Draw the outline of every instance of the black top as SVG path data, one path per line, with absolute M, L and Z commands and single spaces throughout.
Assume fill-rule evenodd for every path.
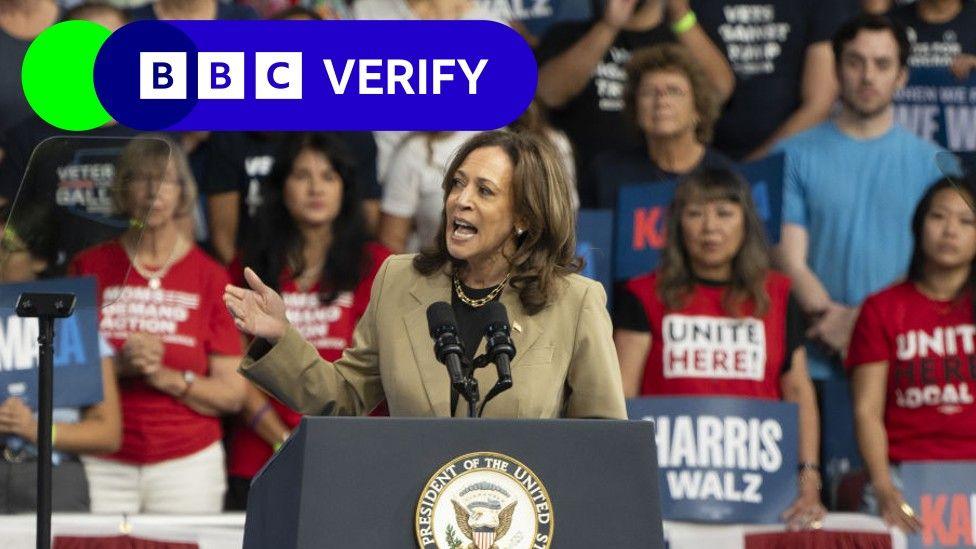
M 596 190 L 597 199 L 596 208 L 612 208 L 616 206 L 619 189 L 627 185 L 661 182 L 680 179 L 685 174 L 681 174 L 664 170 L 654 163 L 643 145 L 624 151 L 609 151 L 602 153 L 595 158 L 588 173 L 584 176 L 585 184 Z M 734 169 L 734 163 L 726 156 L 706 146 L 704 155 L 697 166 L 692 171 L 700 169 L 715 169 L 719 168 Z
M 240 228 L 238 235 L 238 245 L 248 238 L 248 229 L 265 200 L 266 188 L 278 151 L 288 134 L 280 132 L 214 132 L 209 139 L 209 150 L 203 177 L 200 181 L 200 192 L 204 197 L 230 192 L 237 192 L 240 215 Z M 340 141 L 349 157 L 355 164 L 355 182 L 360 197 L 365 200 L 379 200 L 382 190 L 377 181 L 376 164 L 377 148 L 371 132 L 328 132 Z
M 646 312 L 642 303 L 624 284 L 619 284 L 614 294 L 613 320 L 614 328 L 646 333 L 650 333 L 650 327 Z M 791 368 L 793 352 L 804 344 L 806 328 L 805 316 L 798 302 L 792 294 L 788 297 L 786 320 L 785 340 L 786 358 L 780 374 L 786 373 Z M 709 286 L 726 286 L 728 282 L 697 279 L 697 283 Z
M 577 174 L 585 174 L 593 158 L 601 152 L 609 150 L 627 150 L 640 144 L 639 131 L 622 113 L 624 102 L 624 88 L 626 80 L 625 66 L 634 51 L 640 48 L 666 42 L 673 42 L 675 38 L 668 25 L 660 25 L 645 31 L 621 31 L 597 67 L 593 76 L 581 92 L 560 109 L 554 109 L 551 115 L 553 124 L 564 131 L 572 142 L 576 152 Z M 568 49 L 588 32 L 594 23 L 590 22 L 558 23 L 548 31 L 536 51 L 537 59 L 540 66 Z M 582 208 L 594 207 L 596 200 L 595 189 L 589 188 L 581 181 L 579 192 Z
M 476 308 L 468 305 L 461 301 L 453 287 L 452 279 L 452 298 L 451 302 L 458 325 L 459 334 L 464 346 L 465 356 L 469 361 L 473 359 L 484 336 L 485 327 L 489 320 L 487 305 Z M 462 283 L 462 288 L 466 296 L 474 300 L 484 298 L 498 286 L 481 289 L 473 289 Z M 501 292 L 491 301 L 496 301 L 501 298 Z
M 28 116 L 33 112 L 27 102 L 24 94 L 20 76 L 24 58 L 32 40 L 23 40 L 12 36 L 0 29 L 0 66 L 4 67 L 7 75 L 0 83 L 0 132 L 5 131 Z
M 976 4 L 971 0 L 964 0 L 962 9 L 956 17 L 946 23 L 931 23 L 923 21 L 918 15 L 917 5 L 905 5 L 894 8 L 889 14 L 892 19 L 905 25 L 912 48 L 909 60 L 909 67 L 948 67 L 955 56 L 963 53 L 972 54 L 976 53 Z
M 740 159 L 765 142 L 800 105 L 802 74 L 808 46 L 829 41 L 842 23 L 858 9 L 856 0 L 766 0 L 759 2 L 752 0 L 692 0 L 691 4 L 703 28 L 717 46 L 724 51 L 736 75 L 736 87 L 716 127 L 713 146 L 735 159 Z

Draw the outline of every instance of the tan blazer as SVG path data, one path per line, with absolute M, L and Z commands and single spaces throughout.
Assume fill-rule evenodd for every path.
M 450 416 L 450 386 L 446 367 L 436 360 L 426 318 L 427 306 L 438 301 L 451 302 L 451 280 L 445 273 L 424 277 L 412 268 L 413 254 L 388 257 L 374 279 L 369 306 L 355 329 L 351 345 L 334 364 L 320 358 L 317 351 L 291 327 L 279 342 L 258 359 L 250 355 L 259 351 L 253 346 L 241 365 L 241 373 L 302 414 L 364 415 L 386 398 L 391 416 Z M 626 418 L 622 384 L 603 287 L 598 283 L 578 275 L 566 276 L 553 302 L 541 312 L 529 317 L 511 287 L 503 291 L 501 301 L 508 311 L 512 337 L 517 353 L 511 365 L 514 387 L 494 398 L 485 408 L 484 417 L 517 418 L 591 417 Z M 475 372 L 483 399 L 498 378 L 492 365 Z M 466 415 L 466 404 L 461 400 L 457 415 Z M 484 351 L 484 340 L 475 356 Z

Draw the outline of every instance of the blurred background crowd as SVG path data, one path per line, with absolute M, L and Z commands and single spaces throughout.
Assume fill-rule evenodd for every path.
M 800 412 L 800 501 L 833 509 L 871 509 L 907 530 L 917 528 L 899 493 L 898 464 L 905 460 L 976 460 L 976 360 L 972 263 L 976 258 L 976 187 L 963 173 L 942 174 L 941 149 L 896 123 L 893 102 L 916 68 L 937 69 L 965 82 L 976 67 L 976 1 L 966 0 L 538 0 L 251 0 L 231 4 L 216 0 L 119 0 L 109 3 L 44 0 L 0 0 L 0 109 L 0 202 L 22 208 L 43 198 L 97 214 L 111 208 L 146 216 L 145 235 L 132 230 L 93 248 L 88 226 L 72 231 L 77 242 L 42 237 L 43 215 L 22 215 L 4 238 L 6 283 L 66 274 L 95 275 L 102 293 L 125 284 L 117 265 L 132 266 L 142 287 L 167 290 L 162 302 L 110 305 L 102 313 L 104 400 L 59 419 L 56 429 L 56 509 L 102 512 L 214 512 L 244 509 L 249 481 L 296 426 L 301 416 L 247 383 L 236 371 L 245 342 L 218 299 L 226 282 L 243 283 L 243 267 L 250 267 L 283 294 L 292 321 L 329 361 L 341 355 L 368 300 L 372 278 L 387 255 L 417 251 L 437 238 L 443 205 L 442 181 L 454 151 L 476 132 L 194 132 L 154 136 L 124 149 L 113 172 L 57 170 L 24 179 L 35 146 L 60 132 L 32 114 L 16 76 L 31 39 L 58 20 L 89 20 L 113 29 L 140 19 L 460 19 L 496 21 L 516 29 L 534 49 L 539 67 L 537 98 L 509 128 L 549 143 L 574 182 L 576 209 L 615 209 L 621 187 L 681 180 L 671 207 L 660 268 L 617 285 L 611 306 L 625 395 L 727 395 L 797 402 Z M 681 318 L 754 318 L 764 326 L 760 371 L 739 380 L 721 376 L 677 379 L 667 373 L 691 359 L 666 354 Z M 780 153 L 784 155 L 782 230 L 778 242 L 769 243 L 738 165 Z M 0 512 L 30 510 L 32 485 L 17 475 L 33 460 L 10 436 L 0 463 Z M 14 396 L 0 404 L 0 432 L 32 443 L 36 426 L 28 407 Z M 131 139 L 140 133 L 111 122 L 80 136 Z M 175 329 L 163 336 L 144 326 L 175 319 Z

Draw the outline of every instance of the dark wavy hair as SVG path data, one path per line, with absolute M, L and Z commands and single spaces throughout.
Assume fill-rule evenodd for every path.
M 22 245 L 33 258 L 43 260 L 46 264 L 44 271 L 38 274 L 38 279 L 64 275 L 64 265 L 59 263 L 59 236 L 62 218 L 55 214 L 53 205 L 41 200 L 36 201 L 18 200 L 14 211 L 14 205 L 8 203 L 0 207 L 0 224 L 3 228 L 3 243 L 0 247 L 0 263 L 7 261 L 10 253 L 7 249 Z
M 325 304 L 331 303 L 340 292 L 354 290 L 366 273 L 368 260 L 364 247 L 370 238 L 365 223 L 355 177 L 355 164 L 346 146 L 334 135 L 325 133 L 298 133 L 289 135 L 279 148 L 269 180 L 264 203 L 257 217 L 259 224 L 252 240 L 244 245 L 243 265 L 252 268 L 272 289 L 279 290 L 279 277 L 286 266 L 295 265 L 295 277 L 306 269 L 302 252 L 305 243 L 301 233 L 283 202 L 283 188 L 300 153 L 309 150 L 324 155 L 330 162 L 342 181 L 342 203 L 338 215 L 332 223 L 332 240 L 320 278 L 320 301 Z
M 446 171 L 442 185 L 445 205 L 456 172 L 471 152 L 486 147 L 499 147 L 506 153 L 513 167 L 511 184 L 515 218 L 525 220 L 525 232 L 516 239 L 517 249 L 513 256 L 507 258 L 512 266 L 511 286 L 519 292 L 520 301 L 529 315 L 543 310 L 555 295 L 556 283 L 559 278 L 579 271 L 583 265 L 582 260 L 576 256 L 576 219 L 571 207 L 571 189 L 557 152 L 549 144 L 533 134 L 496 130 L 475 135 L 459 148 Z M 413 266 L 421 275 L 430 276 L 449 266 L 452 274 L 465 267 L 465 262 L 453 258 L 448 252 L 445 235 L 447 223 L 445 210 L 434 243 L 414 258 Z
M 947 189 L 955 190 L 960 193 L 971 209 L 976 210 L 976 173 L 960 178 L 944 178 L 937 181 L 928 189 L 919 202 L 914 212 L 912 222 L 912 231 L 914 242 L 912 255 L 909 266 L 907 279 L 913 282 L 920 282 L 924 277 L 924 270 L 926 259 L 923 248 L 924 228 L 925 219 L 931 208 L 935 197 L 940 192 Z M 970 264 L 970 272 L 966 283 L 960 291 L 971 290 L 976 290 L 976 256 Z M 976 314 L 976 292 L 974 292 L 973 301 L 973 309 Z
M 656 292 L 669 309 L 681 309 L 694 289 L 696 278 L 690 264 L 690 260 L 680 222 L 682 213 L 687 204 L 721 200 L 727 200 L 738 204 L 743 210 L 743 241 L 732 261 L 732 277 L 728 288 L 723 297 L 723 307 L 728 314 L 741 315 L 741 306 L 750 300 L 754 305 L 754 315 L 761 316 L 768 310 L 770 299 L 765 288 L 766 276 L 769 270 L 769 253 L 763 226 L 756 211 L 749 184 L 739 175 L 729 169 L 707 169 L 694 172 L 684 178 L 678 186 L 670 207 L 666 224 L 667 240 L 662 255 Z
M 856 16 L 846 21 L 835 33 L 832 39 L 832 47 L 838 71 L 840 67 L 840 60 L 845 46 L 856 38 L 862 30 L 875 31 L 889 31 L 897 44 L 899 65 L 903 68 L 907 66 L 911 50 L 911 46 L 905 26 L 899 22 L 884 15 L 870 14 L 865 13 Z

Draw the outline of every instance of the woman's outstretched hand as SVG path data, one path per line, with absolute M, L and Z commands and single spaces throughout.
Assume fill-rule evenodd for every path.
M 248 335 L 265 339 L 274 344 L 283 336 L 289 324 L 285 311 L 285 305 L 280 295 L 262 282 L 256 273 L 248 267 L 243 273 L 250 290 L 232 285 L 227 285 L 223 297 L 224 302 L 231 314 L 238 329 Z

